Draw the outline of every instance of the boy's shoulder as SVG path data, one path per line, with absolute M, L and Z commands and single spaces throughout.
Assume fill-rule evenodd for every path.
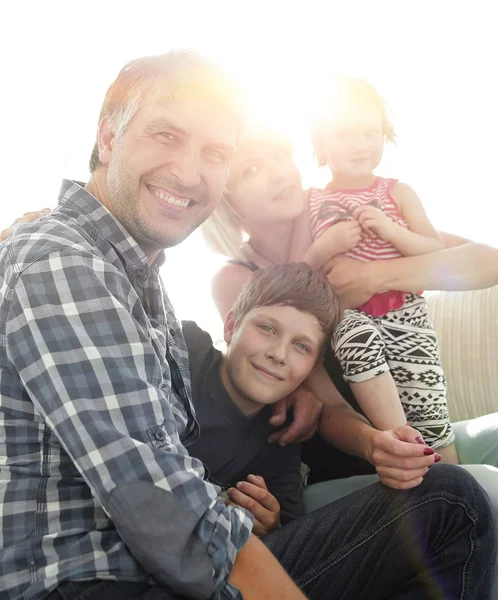
M 182 320 L 182 329 L 189 356 L 189 361 L 192 383 L 198 380 L 207 370 L 207 363 L 211 364 L 220 360 L 222 355 L 221 351 L 215 348 L 211 335 L 202 329 L 193 321 L 187 320 Z

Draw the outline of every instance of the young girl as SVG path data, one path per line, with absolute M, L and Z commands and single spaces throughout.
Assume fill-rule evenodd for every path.
M 341 76 L 336 81 L 325 110 L 321 111 L 312 128 L 312 142 L 320 165 L 328 165 L 333 179 L 325 189 L 311 189 L 308 194 L 308 208 L 295 229 L 291 253 L 291 260 L 304 260 L 319 269 L 334 255 L 342 254 L 364 262 L 430 253 L 444 248 L 443 240 L 431 224 L 416 193 L 406 184 L 376 176 L 373 172 L 380 163 L 385 141 L 394 141 L 394 130 L 389 120 L 386 103 L 373 87 L 365 81 Z M 333 348 L 353 392 L 364 413 L 381 429 L 390 429 L 408 423 L 422 433 L 424 440 L 434 448 L 446 447 L 454 441 L 454 435 L 448 417 L 444 374 L 440 362 L 436 335 L 428 318 L 426 302 L 420 294 L 387 291 L 375 295 L 356 310 L 347 310 L 333 338 Z M 455 452 L 453 457 L 444 457 L 454 463 L 458 460 Z

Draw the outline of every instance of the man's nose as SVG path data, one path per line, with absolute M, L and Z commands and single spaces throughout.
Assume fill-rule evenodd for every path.
M 199 185 L 201 178 L 201 155 L 198 149 L 191 147 L 184 147 L 179 150 L 170 166 L 171 173 L 179 180 L 183 187 L 188 188 L 193 188 Z

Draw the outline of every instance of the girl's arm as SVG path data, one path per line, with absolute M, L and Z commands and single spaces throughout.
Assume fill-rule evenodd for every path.
M 360 207 L 355 215 L 364 229 L 372 230 L 383 239 L 389 242 L 404 256 L 413 256 L 441 250 L 445 247 L 443 239 L 430 222 L 419 198 L 412 188 L 404 183 L 396 182 L 392 190 L 392 195 L 400 210 L 402 216 L 407 223 L 408 229 L 394 222 L 379 209 L 369 206 Z

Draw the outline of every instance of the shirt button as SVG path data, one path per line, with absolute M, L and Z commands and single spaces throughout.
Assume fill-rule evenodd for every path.
M 164 441 L 166 437 L 166 433 L 162 430 L 158 430 L 157 432 L 156 430 L 155 436 L 156 440 L 160 441 Z
M 169 332 L 171 336 L 171 337 L 175 337 L 175 331 L 172 327 L 171 329 L 170 327 Z

